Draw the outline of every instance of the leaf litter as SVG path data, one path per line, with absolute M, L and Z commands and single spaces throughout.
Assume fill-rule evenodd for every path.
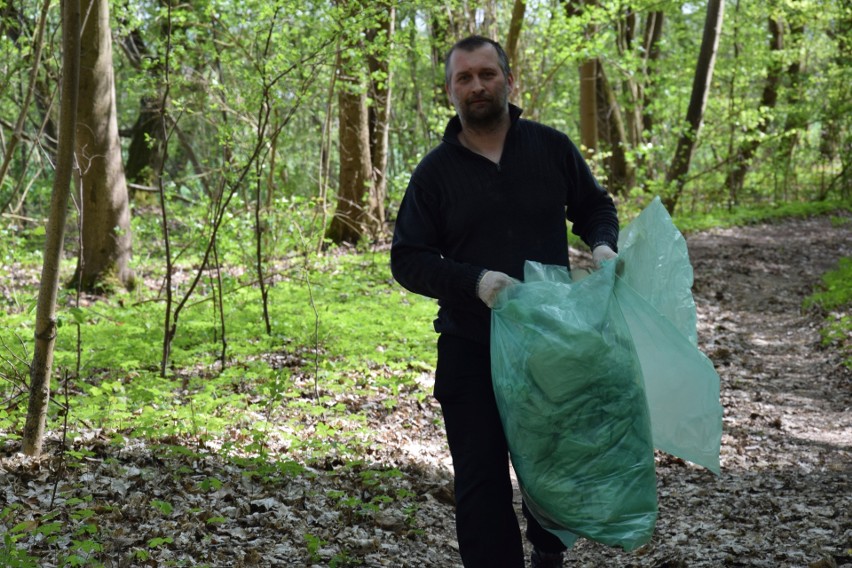
M 460 567 L 453 523 L 452 466 L 444 440 L 439 407 L 430 396 L 388 395 L 392 403 L 352 391 L 338 401 L 368 417 L 362 428 L 370 437 L 366 454 L 353 459 L 344 446 L 318 457 L 310 454 L 310 445 L 292 450 L 283 437 L 270 436 L 268 455 L 222 459 L 212 447 L 187 440 L 116 440 L 113 435 L 92 428 L 74 442 L 80 458 L 65 464 L 56 437 L 49 438 L 45 458 L 26 458 L 12 442 L 0 451 L 0 521 L 18 541 L 13 544 L 44 567 L 70 564 L 69 551 L 89 566 L 283 566 Z M 800 308 L 823 274 L 852 251 L 848 214 L 843 225 L 818 217 L 698 233 L 687 238 L 695 274 L 694 293 L 698 310 L 699 345 L 719 371 L 724 411 L 720 477 L 665 454 L 656 455 L 660 517 L 652 542 L 631 554 L 582 540 L 567 554 L 566 567 L 852 567 L 852 375 L 837 350 L 820 346 L 821 313 Z M 321 420 L 308 417 L 301 435 L 319 435 Z M 424 369 L 417 384 L 424 393 L 431 390 L 432 376 Z M 588 256 L 573 250 L 575 263 L 589 262 Z M 306 380 L 304 397 L 312 390 Z

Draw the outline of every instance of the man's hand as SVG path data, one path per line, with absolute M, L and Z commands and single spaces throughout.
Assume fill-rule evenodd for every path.
M 611 249 L 608 245 L 603 244 L 596 246 L 592 252 L 592 257 L 596 268 L 600 268 L 603 262 L 612 259 L 617 258 L 617 253 Z
M 477 295 L 489 308 L 493 308 L 496 299 L 499 292 L 504 289 L 515 284 L 514 280 L 506 274 L 498 271 L 486 271 L 481 278 L 477 287 Z

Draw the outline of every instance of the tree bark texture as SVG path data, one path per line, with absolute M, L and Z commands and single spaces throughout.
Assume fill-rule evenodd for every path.
M 721 30 L 724 10 L 724 0 L 708 0 L 707 11 L 700 50 L 684 127 L 678 141 L 674 156 L 666 176 L 666 183 L 673 189 L 662 201 L 672 215 L 682 193 L 699 132 L 710 89 Z
M 141 97 L 139 115 L 131 130 L 131 140 L 129 145 L 125 173 L 128 182 L 144 186 L 156 187 L 158 182 L 157 175 L 161 169 L 162 153 L 162 144 L 160 138 L 162 130 L 160 126 L 162 120 L 158 106 L 160 101 L 159 97 Z
M 379 203 L 384 204 L 387 196 L 387 176 L 389 131 L 391 108 L 391 88 L 392 78 L 388 55 L 395 28 L 395 6 L 390 3 L 384 5 L 379 27 L 368 31 L 367 38 L 369 44 L 380 43 L 384 48 L 384 54 L 369 53 L 367 60 L 370 73 L 370 93 L 373 103 L 368 109 L 368 116 L 370 136 L 370 153 L 376 198 Z M 384 212 L 380 215 L 384 220 Z
M 579 68 L 579 94 L 580 136 L 581 150 L 586 158 L 591 158 L 598 149 L 598 97 L 597 90 L 600 59 L 592 57 L 581 61 Z M 582 16 L 586 7 L 594 6 L 597 0 L 565 0 L 563 6 L 569 19 Z M 594 38 L 597 32 L 597 24 L 593 23 L 586 23 L 583 31 L 584 37 L 588 40 Z
M 102 291 L 118 284 L 130 288 L 133 284 L 133 274 L 128 265 L 131 251 L 130 215 L 126 180 L 123 165 L 117 123 L 108 0 L 84 0 L 88 13 L 81 36 L 80 93 L 78 112 L 77 157 L 80 169 L 78 183 L 82 200 L 82 251 L 74 283 L 78 281 L 84 291 Z
M 784 170 L 784 182 L 785 191 L 789 184 L 788 175 L 793 169 L 794 152 L 806 123 L 801 109 L 802 99 L 802 94 L 800 90 L 800 84 L 804 68 L 803 58 L 797 58 L 790 63 L 786 70 L 787 82 L 787 89 L 790 111 L 787 115 L 783 129 L 784 135 L 777 155 Z M 804 26 L 799 23 L 790 25 L 789 36 L 791 46 L 799 46 L 804 40 Z
M 450 37 L 454 37 L 455 31 L 451 30 L 447 16 L 436 12 L 430 17 L 430 53 L 434 79 L 431 93 L 434 105 L 438 107 L 449 105 L 445 89 L 446 76 L 445 71 L 445 56 L 451 45 Z
M 80 0 L 65 0 L 62 4 L 62 37 L 63 69 L 61 88 L 59 139 L 56 168 L 52 192 L 50 212 L 46 230 L 46 241 L 36 314 L 34 351 L 30 374 L 30 394 L 26 419 L 22 439 L 22 447 L 24 454 L 37 457 L 42 451 L 44 434 L 50 394 L 50 384 L 57 327 L 56 318 L 56 302 L 67 212 L 74 162 L 80 56 Z
M 375 186 L 372 179 L 372 163 L 370 157 L 370 145 L 366 93 L 344 89 L 338 93 L 339 115 L 339 151 L 340 157 L 338 197 L 336 210 L 327 235 L 334 242 L 356 244 L 364 237 L 377 231 L 383 223 L 383 205 L 375 200 Z
M 521 69 L 519 58 L 519 46 L 526 6 L 526 0 L 514 0 L 508 36 L 505 48 L 515 81 L 514 87 L 511 96 L 514 101 L 520 101 L 522 96 Z
M 643 86 L 642 75 L 627 75 L 622 80 L 623 90 L 627 97 L 627 107 L 622 111 L 624 133 L 629 144 L 635 148 L 641 141 L 641 103 L 640 96 Z M 620 57 L 624 57 L 635 49 L 634 45 L 637 25 L 637 13 L 632 9 L 628 8 L 627 14 L 619 21 L 617 41 L 618 53 Z

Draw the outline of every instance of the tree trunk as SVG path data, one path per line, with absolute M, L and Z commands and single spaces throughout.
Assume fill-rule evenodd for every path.
M 357 244 L 363 237 L 377 233 L 384 222 L 383 204 L 375 201 L 375 186 L 372 179 L 372 164 L 370 156 L 370 143 L 366 92 L 344 88 L 338 93 L 339 115 L 339 148 L 340 160 L 338 198 L 336 211 L 328 230 L 327 237 L 337 244 L 344 243 Z M 348 82 L 352 79 L 341 79 L 340 82 Z
M 597 149 L 598 143 L 597 90 L 598 61 L 595 57 L 580 63 L 580 96 L 579 100 L 580 114 L 580 139 L 583 152 L 587 158 L 592 156 Z
M 623 113 L 624 134 L 628 143 L 634 148 L 641 143 L 641 108 L 642 74 L 628 74 L 622 81 L 623 90 L 628 98 L 628 106 Z M 636 12 L 628 7 L 628 12 L 619 22 L 619 32 L 617 38 L 617 44 L 619 57 L 624 57 L 635 50 L 634 44 L 637 21 Z
M 848 122 L 848 103 L 845 109 L 841 105 L 828 104 L 825 115 L 822 119 L 819 148 L 820 154 L 826 162 L 827 169 L 826 173 L 832 177 L 827 184 L 821 181 L 818 199 L 821 201 L 827 199 L 828 195 L 837 187 L 841 198 L 848 199 L 852 188 L 852 172 L 849 161 L 852 156 L 852 133 L 847 126 Z M 838 69 L 847 69 L 852 58 L 852 10 L 848 10 L 838 18 L 832 29 L 826 30 L 826 34 L 833 40 L 836 47 L 832 63 Z M 838 161 L 839 172 L 831 173 Z M 847 81 L 846 102 L 850 100 Z
M 768 27 L 770 34 L 770 50 L 772 54 L 761 98 L 759 111 L 760 116 L 756 129 L 758 133 L 763 134 L 767 132 L 770 122 L 769 114 L 776 106 L 779 86 L 781 78 L 781 66 L 775 55 L 783 49 L 783 21 L 779 18 L 769 17 L 768 22 Z M 729 194 L 734 197 L 739 195 L 744 185 L 744 180 L 755 153 L 760 143 L 760 137 L 749 131 L 746 142 L 738 148 L 737 155 L 731 157 L 733 166 L 726 179 L 726 186 L 729 190 Z
M 490 38 L 497 39 L 499 35 L 498 14 L 498 2 L 495 0 L 488 0 L 478 3 L 470 3 L 468 10 L 468 20 L 472 25 L 472 32 Z
M 355 45 L 356 39 L 347 38 L 343 41 L 338 83 L 339 129 L 339 155 L 340 159 L 337 208 L 326 235 L 335 244 L 347 243 L 355 244 L 366 237 L 375 239 L 383 234 L 385 222 L 384 201 L 379 197 L 373 175 L 373 165 L 367 96 L 361 66 L 362 62 L 354 59 L 349 54 Z M 355 11 L 363 8 L 358 1 L 349 5 Z
M 140 100 L 140 112 L 130 132 L 131 141 L 128 148 L 125 169 L 126 180 L 131 184 L 152 187 L 158 186 L 157 176 L 162 169 L 162 142 L 161 138 L 163 130 L 160 126 L 163 118 L 160 114 L 159 104 L 161 99 L 159 95 L 143 95 Z M 132 30 L 119 42 L 120 46 L 133 68 L 141 72 L 146 60 L 158 61 L 157 57 L 152 57 L 139 30 Z M 147 72 L 157 82 L 162 71 L 160 63 L 155 63 L 147 68 Z
M 78 111 L 77 154 L 81 172 L 78 180 L 82 197 L 82 252 L 73 284 L 79 283 L 83 291 L 102 292 L 119 284 L 128 288 L 133 287 L 133 274 L 128 265 L 131 251 L 130 216 L 126 181 L 123 167 L 117 124 L 108 0 L 88 0 L 88 14 L 81 38 L 80 98 Z
M 391 107 L 391 85 L 392 79 L 388 53 L 394 32 L 395 24 L 395 9 L 392 3 L 382 5 L 385 11 L 379 21 L 379 27 L 368 31 L 367 36 L 368 46 L 381 45 L 381 54 L 371 51 L 367 59 L 370 72 L 370 91 L 373 102 L 368 111 L 370 138 L 370 154 L 372 166 L 372 173 L 377 203 L 384 205 L 387 194 L 387 177 L 389 130 Z M 380 215 L 384 221 L 384 212 Z
M 140 113 L 131 130 L 131 140 L 129 145 L 125 172 L 127 181 L 132 184 L 152 187 L 156 187 L 158 182 L 156 177 L 161 168 L 162 151 L 160 137 L 162 130 L 160 126 L 162 118 L 159 114 L 159 97 L 143 96 L 140 101 Z
M 62 4 L 62 31 L 63 72 L 61 86 L 59 141 L 56 167 L 51 202 L 50 213 L 46 229 L 46 241 L 36 314 L 34 354 L 30 372 L 30 393 L 27 415 L 22 438 L 22 448 L 25 455 L 38 456 L 42 450 L 47 411 L 50 397 L 50 383 L 57 326 L 56 319 L 56 302 L 67 212 L 74 161 L 75 137 L 80 61 L 80 0 L 65 0 Z
M 781 146 L 777 155 L 781 161 L 780 166 L 783 170 L 784 188 L 789 187 L 789 173 L 794 170 L 793 165 L 794 152 L 807 121 L 803 116 L 802 103 L 802 94 L 800 90 L 800 84 L 803 71 L 803 62 L 801 58 L 796 58 L 788 67 L 786 73 L 788 81 L 789 105 L 790 110 L 787 115 L 783 129 L 784 135 L 781 141 Z M 790 44 L 794 50 L 804 41 L 804 26 L 800 24 L 792 24 L 789 31 Z
M 591 58 L 581 62 L 579 69 L 580 88 L 579 99 L 580 127 L 580 136 L 581 150 L 586 158 L 591 158 L 598 149 L 598 104 L 597 85 L 600 62 L 598 58 Z M 573 18 L 583 16 L 585 7 L 595 5 L 598 0 L 566 0 L 563 5 L 568 17 Z M 586 23 L 584 30 L 584 37 L 588 40 L 594 37 L 597 32 L 597 25 L 593 23 Z
M 526 4 L 526 0 L 514 0 L 508 36 L 505 48 L 515 80 L 512 96 L 513 100 L 517 101 L 521 100 L 522 89 L 520 67 L 520 63 L 518 55 L 518 50 L 520 35 L 522 30 Z
M 429 37 L 431 61 L 433 69 L 432 97 L 433 105 L 437 108 L 449 106 L 445 88 L 445 57 L 451 46 L 452 40 L 456 35 L 456 31 L 451 29 L 448 15 L 443 14 L 436 10 L 432 14 L 430 20 L 430 32 Z M 417 79 L 413 82 L 417 84 Z M 427 124 L 427 134 L 429 129 Z
M 710 89 L 724 13 L 724 0 L 708 0 L 704 30 L 689 103 L 686 116 L 686 122 L 680 135 L 673 159 L 666 176 L 666 185 L 674 187 L 662 201 L 672 215 L 683 190 L 695 146 Z
M 597 104 L 598 130 L 599 138 L 604 141 L 611 154 L 606 159 L 606 167 L 609 179 L 608 186 L 613 193 L 624 195 L 635 185 L 635 173 L 632 165 L 627 158 L 626 150 L 628 143 L 623 116 L 615 94 L 606 75 L 603 65 L 599 61 L 597 79 Z

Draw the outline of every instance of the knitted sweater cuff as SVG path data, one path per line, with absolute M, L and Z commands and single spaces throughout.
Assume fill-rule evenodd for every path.
M 472 290 L 474 298 L 479 298 L 478 291 L 479 285 L 482 279 L 488 270 L 487 269 L 483 269 L 478 272 L 474 271 L 470 271 L 468 275 L 472 277 L 464 285 L 465 289 Z

